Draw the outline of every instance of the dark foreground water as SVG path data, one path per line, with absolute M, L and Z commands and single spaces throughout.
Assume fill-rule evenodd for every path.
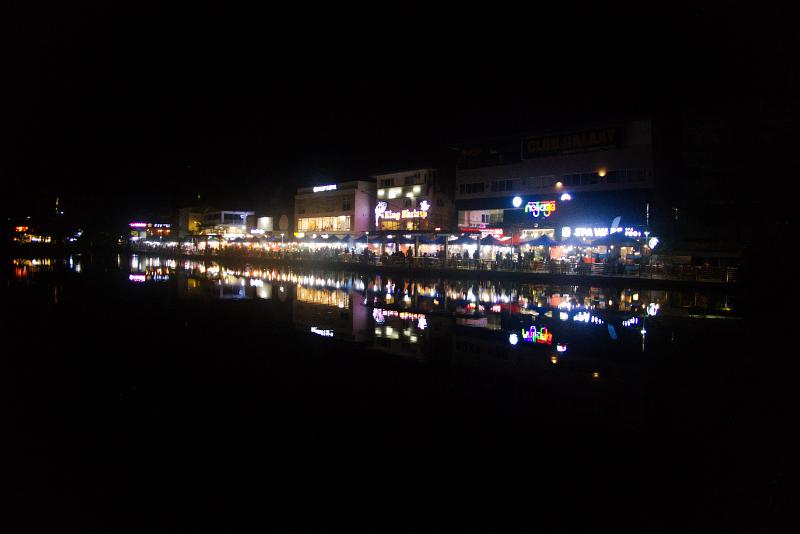
M 790 395 L 773 384 L 769 325 L 741 320 L 735 294 L 415 279 L 323 271 L 295 272 L 285 269 L 124 256 L 17 259 L 7 262 L 4 300 L 7 314 L 1 389 L 8 409 L 2 518 L 9 531 L 270 527 L 280 530 L 335 527 L 379 531 L 480 530 L 631 527 L 639 531 L 775 530 L 794 521 Z

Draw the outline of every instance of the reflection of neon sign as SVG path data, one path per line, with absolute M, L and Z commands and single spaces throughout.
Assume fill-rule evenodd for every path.
M 530 212 L 533 217 L 538 218 L 541 214 L 545 217 L 549 217 L 556 209 L 556 205 L 555 201 L 535 201 L 533 202 L 528 202 L 525 208 L 525 213 Z
M 580 322 L 596 324 L 604 324 L 602 320 L 597 317 L 590 314 L 589 312 L 584 311 L 578 313 L 573 316 L 573 320 Z
M 647 308 L 647 314 L 651 316 L 655 316 L 658 312 L 660 307 L 660 305 L 656 303 L 650 303 Z
M 538 331 L 535 325 L 530 327 L 527 332 L 522 328 L 522 339 L 527 342 L 552 345 L 552 334 L 548 331 L 546 327 L 541 327 Z
M 325 330 L 317 328 L 318 327 L 311 327 L 310 330 L 312 333 L 325 337 L 331 337 L 335 336 L 333 330 L 325 329 Z
M 423 329 L 427 327 L 427 322 L 425 314 L 391 310 L 379 308 L 373 308 L 373 319 L 379 324 L 383 324 L 386 317 L 397 317 L 402 320 L 410 320 L 417 321 L 418 328 Z

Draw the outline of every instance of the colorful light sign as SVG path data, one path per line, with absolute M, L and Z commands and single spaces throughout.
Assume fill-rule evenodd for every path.
M 534 218 L 538 218 L 541 215 L 548 218 L 556 209 L 556 202 L 552 200 L 550 201 L 538 201 L 528 202 L 525 208 L 525 213 L 530 213 Z
M 129 222 L 129 227 L 134 228 L 146 228 L 148 225 L 148 223 L 142 222 L 131 222 L 130 224 Z
M 527 332 L 522 328 L 522 339 L 527 342 L 551 345 L 552 343 L 552 334 L 548 331 L 546 327 L 542 327 L 537 331 L 536 325 L 532 325 Z
M 388 204 L 382 201 L 377 204 L 374 211 L 376 219 L 376 228 L 379 224 L 380 219 L 396 220 L 397 221 L 409 219 L 423 219 L 427 218 L 430 205 L 427 201 L 423 200 L 420 204 L 419 209 L 412 209 L 414 210 L 404 209 L 400 211 L 387 210 Z
M 327 191 L 337 190 L 337 186 L 334 184 L 330 184 L 332 185 L 317 186 L 313 187 L 313 191 L 314 193 Z

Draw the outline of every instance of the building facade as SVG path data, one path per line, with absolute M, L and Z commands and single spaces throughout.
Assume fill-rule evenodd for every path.
M 455 206 L 452 194 L 442 183 L 436 170 L 432 168 L 421 168 L 376 175 L 372 176 L 376 181 L 377 189 L 373 228 L 377 230 L 396 231 L 447 231 L 455 226 Z
M 342 183 L 300 188 L 295 196 L 294 218 L 295 224 L 295 234 L 306 234 L 321 233 L 336 234 L 359 233 L 373 229 L 370 225 L 375 202 L 375 183 L 363 180 L 357 180 Z
M 218 210 L 203 213 L 201 234 L 211 236 L 221 236 L 225 238 L 230 238 L 243 237 L 249 235 L 249 230 L 255 226 L 255 219 L 253 211 L 247 211 Z
M 644 231 L 647 225 L 654 180 L 651 120 L 647 119 L 537 133 L 533 135 L 498 138 L 458 146 L 459 154 L 456 181 L 456 208 L 458 212 L 458 227 L 463 230 L 517 236 L 524 239 L 545 234 L 557 240 L 571 236 L 598 237 L 620 231 L 633 234 Z

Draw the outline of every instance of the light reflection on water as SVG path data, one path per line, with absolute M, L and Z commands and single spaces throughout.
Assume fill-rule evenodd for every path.
M 174 280 L 180 297 L 189 298 L 245 300 L 277 300 L 290 306 L 295 330 L 309 336 L 331 338 L 364 344 L 378 350 L 422 360 L 430 358 L 442 343 L 451 347 L 454 355 L 468 362 L 482 359 L 512 361 L 524 352 L 541 351 L 549 365 L 560 365 L 575 352 L 574 345 L 592 350 L 602 346 L 623 347 L 644 351 L 651 340 L 665 338 L 668 321 L 698 315 L 730 314 L 733 304 L 730 296 L 693 290 L 674 291 L 630 288 L 611 288 L 488 281 L 421 279 L 388 275 L 323 271 L 317 270 L 298 272 L 288 268 L 265 268 L 251 265 L 229 266 L 212 261 L 177 260 L 133 255 L 131 259 L 129 281 L 152 283 Z

